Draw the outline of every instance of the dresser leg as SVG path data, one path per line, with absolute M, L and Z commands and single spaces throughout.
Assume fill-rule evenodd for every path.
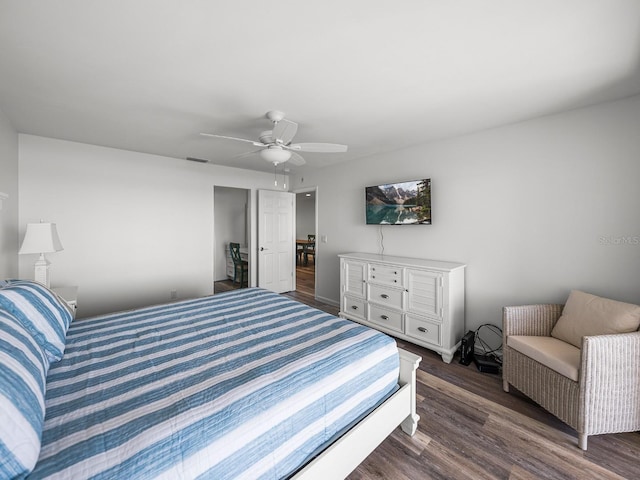
M 445 363 L 450 364 L 453 358 L 453 353 L 443 352 L 442 351 L 441 356 L 442 358 Z

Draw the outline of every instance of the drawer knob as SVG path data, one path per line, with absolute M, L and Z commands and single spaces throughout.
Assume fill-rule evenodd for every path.
M 354 310 L 357 310 L 358 308 L 358 306 L 354 305 L 353 305 L 350 307 Z
M 424 327 L 418 327 L 418 330 L 423 333 L 428 333 L 428 329 Z
M 381 315 L 380 317 L 382 318 L 380 319 L 387 320 L 389 319 L 389 317 L 385 315 Z
M 387 299 L 390 297 L 386 294 L 381 294 L 380 296 L 382 297 L 380 298 Z

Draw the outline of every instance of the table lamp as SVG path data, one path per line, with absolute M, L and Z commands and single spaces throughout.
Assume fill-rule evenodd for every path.
M 39 258 L 35 263 L 34 280 L 48 288 L 50 287 L 49 268 L 49 263 L 46 259 L 44 254 L 64 250 L 57 233 L 56 224 L 52 223 L 42 223 L 29 223 L 20 249 L 18 254 L 40 254 Z

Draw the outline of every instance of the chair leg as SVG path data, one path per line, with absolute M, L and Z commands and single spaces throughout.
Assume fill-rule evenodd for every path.
M 579 433 L 578 436 L 578 445 L 581 450 L 586 451 L 587 449 L 587 443 L 588 435 L 583 433 Z
M 509 391 L 509 385 L 508 381 L 503 379 L 503 390 L 508 393 Z

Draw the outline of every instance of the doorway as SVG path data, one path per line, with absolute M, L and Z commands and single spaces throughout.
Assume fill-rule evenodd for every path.
M 310 299 L 315 299 L 315 295 L 317 252 L 317 193 L 315 188 L 296 192 L 296 237 L 297 241 L 296 268 L 296 289 L 297 293 Z M 309 241 L 311 235 L 316 242 L 313 244 L 304 245 L 303 241 Z
M 214 289 L 214 294 L 242 287 L 238 281 L 234 282 L 234 267 L 230 256 L 229 243 L 239 243 L 244 256 L 249 262 L 250 224 L 249 206 L 250 202 L 250 190 L 241 188 L 214 186 Z

